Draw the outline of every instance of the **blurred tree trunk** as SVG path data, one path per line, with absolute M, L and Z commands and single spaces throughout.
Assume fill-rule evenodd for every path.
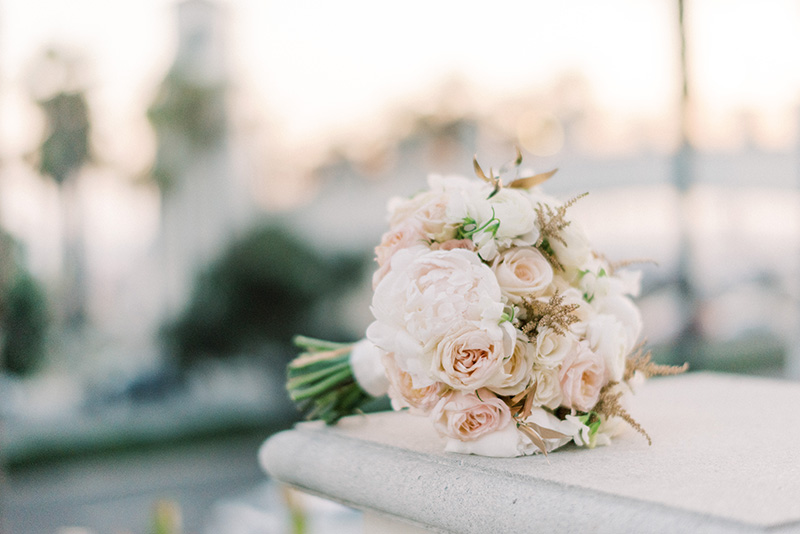
M 699 331 L 697 301 L 692 278 L 691 225 L 689 215 L 689 193 L 693 180 L 694 149 L 689 138 L 690 118 L 690 82 L 687 57 L 688 53 L 686 31 L 685 0 L 678 0 L 678 22 L 680 57 L 680 78 L 681 88 L 679 108 L 679 124 L 680 134 L 679 147 L 673 162 L 673 180 L 678 193 L 679 248 L 676 281 L 676 289 L 680 303 L 682 326 L 674 345 L 674 361 L 691 360 L 693 364 L 701 364 L 698 352 Z

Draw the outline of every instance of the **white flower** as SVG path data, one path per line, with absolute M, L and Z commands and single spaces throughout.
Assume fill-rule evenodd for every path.
M 612 275 L 607 274 L 608 267 L 601 267 L 595 271 L 589 270 L 582 274 L 578 285 L 581 291 L 591 299 L 609 296 L 624 295 L 639 296 L 641 285 L 641 271 L 619 270 Z
M 512 396 L 521 392 L 526 388 L 532 373 L 535 355 L 535 350 L 533 345 L 525 340 L 524 335 L 518 335 L 516 341 L 513 352 L 511 356 L 504 359 L 503 364 L 494 377 L 487 382 L 486 387 L 499 395 Z
M 536 406 L 544 406 L 551 409 L 556 409 L 562 403 L 562 395 L 561 386 L 559 378 L 558 368 L 537 367 L 533 372 L 533 381 L 536 385 L 533 404 Z
M 495 261 L 493 267 L 497 280 L 504 295 L 511 303 L 520 303 L 524 296 L 537 297 L 544 293 L 553 280 L 553 270 L 550 264 L 538 249 L 531 247 L 516 247 L 504 251 Z
M 568 332 L 563 336 L 549 327 L 544 327 L 539 329 L 538 333 L 535 340 L 536 352 L 535 360 L 537 365 L 542 367 L 555 368 L 559 366 L 564 359 L 572 350 L 575 340 L 574 336 Z
M 446 333 L 436 344 L 434 350 L 423 355 L 424 359 L 430 355 L 430 376 L 455 389 L 473 391 L 497 380 L 503 371 L 505 361 L 513 356 L 516 334 L 512 326 L 507 322 L 502 325 L 482 325 L 472 322 L 466 322 Z
M 548 438 L 543 440 L 546 446 L 547 451 L 550 452 L 572 441 L 577 428 L 574 422 L 567 420 L 561 420 L 546 410 L 539 408 L 534 408 L 531 413 L 523 422 L 534 423 L 543 428 L 564 434 L 564 438 Z M 521 449 L 525 455 L 535 454 L 540 452 L 539 448 L 519 431 Z
M 591 348 L 603 357 L 606 365 L 606 380 L 620 381 L 624 373 L 627 358 L 637 343 L 642 327 L 641 315 L 638 309 L 629 298 L 617 295 L 596 299 L 593 303 L 596 313 L 587 326 L 586 338 Z
M 539 236 L 535 223 L 535 213 L 526 195 L 519 190 L 508 188 L 503 188 L 488 201 L 496 219 L 500 221 L 496 236 L 500 240 L 519 238 L 528 243 L 535 243 Z
M 421 252 L 413 247 L 395 252 L 391 262 L 391 270 L 375 289 L 371 309 L 376 320 L 367 329 L 367 338 L 384 351 L 394 353 L 398 366 L 412 375 L 415 387 L 424 387 L 436 381 L 428 369 L 419 360 L 426 352 L 430 356 L 445 334 L 468 323 L 479 323 L 486 328 L 500 324 L 504 308 L 499 286 L 491 269 L 482 262 L 475 253 L 461 249 Z
M 557 239 L 550 240 L 549 243 L 553 250 L 559 262 L 566 268 L 583 269 L 589 261 L 591 257 L 591 251 L 588 239 L 577 221 L 572 221 L 569 225 L 560 230 L 559 235 L 566 245 Z
M 382 361 L 382 357 L 386 354 L 367 339 L 363 339 L 353 346 L 349 360 L 353 375 L 360 388 L 373 397 L 380 397 L 386 394 L 389 388 L 389 384 Z

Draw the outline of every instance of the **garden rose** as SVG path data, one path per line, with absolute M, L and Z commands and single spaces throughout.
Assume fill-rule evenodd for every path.
M 535 360 L 538 366 L 553 368 L 558 367 L 565 358 L 567 354 L 571 352 L 576 341 L 574 337 L 571 333 L 567 332 L 563 335 L 548 327 L 544 327 L 539 329 L 535 339 Z
M 433 377 L 455 389 L 464 390 L 475 390 L 497 379 L 497 375 L 502 372 L 505 361 L 513 358 L 516 334 L 509 322 L 501 326 L 495 325 L 487 325 L 483 327 L 477 324 L 468 322 L 444 335 L 438 342 L 431 354 L 430 372 Z
M 533 402 L 534 406 L 543 406 L 551 409 L 555 409 L 562 403 L 562 393 L 558 368 L 536 367 L 533 372 L 532 379 L 536 386 Z
M 506 427 L 511 421 L 510 410 L 504 402 L 487 389 L 481 389 L 473 393 L 455 391 L 443 397 L 435 407 L 431 415 L 436 429 L 441 435 L 462 441 L 471 441 L 490 433 Z
M 493 269 L 504 296 L 512 303 L 520 303 L 524 296 L 537 297 L 543 294 L 553 280 L 553 270 L 550 264 L 543 254 L 533 247 L 517 247 L 506 250 L 494 262 Z
M 586 412 L 590 411 L 598 401 L 601 388 L 605 383 L 605 366 L 603 358 L 599 355 L 593 352 L 585 342 L 580 342 L 575 345 L 575 350 L 571 351 L 564 360 L 560 372 L 560 379 L 564 406 Z
M 385 353 L 382 358 L 383 363 L 389 383 L 388 393 L 394 410 L 399 410 L 406 407 L 428 414 L 441 398 L 441 394 L 446 390 L 446 386 L 440 383 L 436 383 L 420 388 L 415 388 L 412 381 L 411 375 L 405 372 L 397 366 L 393 354 Z
M 530 380 L 534 362 L 535 354 L 535 349 L 533 345 L 524 339 L 523 335 L 518 336 L 511 356 L 505 358 L 501 367 L 496 373 L 492 379 L 487 382 L 487 387 L 499 395 L 513 396 L 523 391 L 527 386 Z
M 379 268 L 373 275 L 372 284 L 374 290 L 390 269 L 390 262 L 392 257 L 398 250 L 412 247 L 416 245 L 424 244 L 425 240 L 421 227 L 414 220 L 407 221 L 390 231 L 383 234 L 380 244 L 375 247 L 375 255 Z

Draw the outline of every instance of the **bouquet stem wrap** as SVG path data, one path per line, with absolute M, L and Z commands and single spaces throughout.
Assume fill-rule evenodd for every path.
M 388 385 L 380 359 L 380 352 L 367 339 L 356 343 L 337 343 L 298 335 L 294 340 L 295 345 L 303 349 L 302 353 L 289 364 L 287 388 L 292 399 L 308 419 L 320 419 L 329 424 L 337 422 L 341 417 L 358 412 L 362 406 L 374 398 L 385 395 Z

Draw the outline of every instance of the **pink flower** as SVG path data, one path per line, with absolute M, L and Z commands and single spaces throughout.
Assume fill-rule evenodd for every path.
M 472 441 L 480 437 L 504 428 L 511 422 L 510 410 L 504 402 L 487 389 L 481 389 L 474 393 L 467 393 L 455 391 L 441 399 L 432 412 L 434 426 L 441 435 L 462 441 Z
M 504 367 L 504 362 L 513 355 L 516 338 L 516 334 L 510 324 L 481 326 L 473 322 L 467 322 L 460 327 L 446 333 L 436 345 L 432 355 L 430 370 L 433 376 L 455 389 L 474 391 L 490 382 L 497 380 Z
M 432 250 L 446 250 L 463 249 L 471 251 L 475 251 L 475 246 L 471 239 L 452 239 L 441 243 L 434 243 L 431 247 Z
M 586 412 L 590 411 L 597 403 L 601 389 L 605 383 L 605 363 L 603 357 L 592 351 L 586 342 L 582 341 L 576 344 L 574 349 L 564 359 L 560 372 L 560 380 L 563 397 L 562 405 Z
M 380 268 L 373 274 L 373 289 L 375 289 L 380 281 L 386 276 L 390 269 L 391 259 L 398 250 L 409 248 L 416 245 L 424 244 L 426 239 L 422 232 L 421 227 L 412 220 L 406 222 L 398 227 L 383 234 L 381 242 L 375 249 L 376 260 Z
M 398 410 L 407 407 L 429 413 L 441 398 L 442 394 L 447 387 L 443 384 L 438 382 L 426 387 L 418 388 L 413 387 L 412 376 L 398 367 L 394 359 L 394 355 L 386 352 L 381 359 L 386 370 L 386 375 L 390 383 L 388 394 L 392 402 L 393 409 Z

